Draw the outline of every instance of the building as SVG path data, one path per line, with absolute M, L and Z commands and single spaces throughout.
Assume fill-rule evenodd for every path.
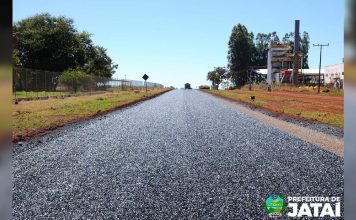
M 316 69 L 299 69 L 298 72 L 298 82 L 304 84 L 310 85 L 314 85 L 319 83 L 319 70 L 318 68 Z M 324 84 L 324 75 L 325 69 L 320 69 L 320 80 L 321 84 Z
M 316 84 L 318 83 L 319 75 L 319 69 L 299 69 L 298 72 L 298 77 L 299 83 L 305 82 L 303 83 L 305 84 Z M 276 84 L 283 83 L 290 83 L 293 70 L 294 69 L 286 69 L 282 70 L 278 70 L 280 71 L 278 73 L 277 71 L 272 74 L 273 78 L 272 77 L 270 78 L 271 82 L 278 83 Z M 253 71 L 255 72 L 255 74 L 261 75 L 261 78 L 266 80 L 267 78 L 268 80 L 268 69 L 257 69 Z M 321 68 L 321 83 L 324 83 L 324 74 L 325 70 Z
M 325 81 L 326 84 L 335 83 L 338 81 L 342 84 L 341 85 L 343 84 L 344 80 L 344 63 L 339 64 L 331 65 L 325 67 L 325 71 L 324 75 Z

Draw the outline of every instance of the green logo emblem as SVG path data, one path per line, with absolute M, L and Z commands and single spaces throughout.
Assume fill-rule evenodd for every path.
M 284 211 L 286 206 L 284 199 L 281 196 L 277 195 L 272 195 L 267 198 L 265 202 L 265 207 L 267 212 L 270 217 L 280 217 Z

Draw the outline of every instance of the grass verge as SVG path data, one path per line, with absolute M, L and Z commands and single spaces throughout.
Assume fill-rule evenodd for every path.
M 167 89 L 151 89 L 146 93 L 142 90 L 128 91 L 124 91 L 88 96 L 73 97 L 62 99 L 54 99 L 30 101 L 19 102 L 17 105 L 13 104 L 13 141 L 17 141 L 24 140 L 29 138 L 46 132 L 62 126 L 69 123 L 90 118 L 102 114 L 154 97 L 167 91 Z
M 13 93 L 13 98 L 19 98 L 36 97 L 53 96 L 63 95 L 65 94 L 69 94 L 69 92 L 62 92 L 58 91 L 50 92 L 41 91 L 37 92 L 31 91 L 28 92 L 24 91 L 18 91 L 15 93 Z
M 309 121 L 316 121 L 327 124 L 343 128 L 344 126 L 344 100 L 343 96 L 337 96 L 333 95 L 329 96 L 323 95 L 315 95 L 283 91 L 275 91 L 271 92 L 256 90 L 251 91 L 242 89 L 242 90 L 237 89 L 235 90 L 203 90 L 203 91 L 222 97 L 235 101 L 245 103 L 258 108 L 264 109 L 276 114 Z M 251 96 L 255 96 L 255 101 L 251 101 Z
M 273 84 L 272 87 L 274 92 L 291 92 L 301 94 L 306 94 L 324 96 L 343 96 L 344 94 L 344 90 L 342 89 L 336 89 L 331 86 L 326 86 L 322 85 L 320 89 L 320 93 L 319 94 L 317 93 L 318 89 L 317 86 L 302 86 L 304 85 L 298 86 L 294 86 L 290 84 Z M 267 85 L 265 84 L 255 84 L 253 85 L 252 86 L 253 90 L 260 91 L 267 91 Z M 245 90 L 249 90 L 249 86 L 246 85 L 241 88 L 241 90 L 247 91 Z

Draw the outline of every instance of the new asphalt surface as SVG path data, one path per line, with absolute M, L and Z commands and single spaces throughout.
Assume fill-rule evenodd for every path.
M 247 116 L 240 112 L 223 104 L 216 97 L 194 90 L 174 90 L 151 100 L 81 123 L 65 127 L 53 133 L 22 144 L 14 146 L 13 159 L 13 219 L 263 219 L 267 218 L 264 203 L 267 197 L 274 193 L 278 194 L 285 198 L 289 196 L 343 196 L 343 158 L 326 151 Z

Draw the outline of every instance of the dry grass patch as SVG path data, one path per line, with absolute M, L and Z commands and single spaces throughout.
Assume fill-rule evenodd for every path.
M 301 118 L 301 119 L 317 121 L 328 124 L 340 127 L 344 127 L 344 100 L 343 96 L 329 95 L 331 96 L 321 95 L 315 95 L 295 92 L 277 91 L 270 92 L 258 90 L 249 91 L 244 89 L 240 90 L 236 89 L 237 90 L 207 90 L 209 93 L 237 101 L 245 103 L 274 112 L 274 113 L 281 114 L 296 118 Z M 251 101 L 251 96 L 255 96 L 255 101 Z
M 28 136 L 32 136 L 37 133 L 58 127 L 77 120 L 91 117 L 103 112 L 118 108 L 126 105 L 166 91 L 166 89 L 151 89 L 147 94 L 143 92 L 138 93 L 133 91 L 124 91 L 88 96 L 72 97 L 64 99 L 54 99 L 30 101 L 23 101 L 18 103 L 17 105 L 13 104 L 13 135 L 14 139 L 21 139 Z

